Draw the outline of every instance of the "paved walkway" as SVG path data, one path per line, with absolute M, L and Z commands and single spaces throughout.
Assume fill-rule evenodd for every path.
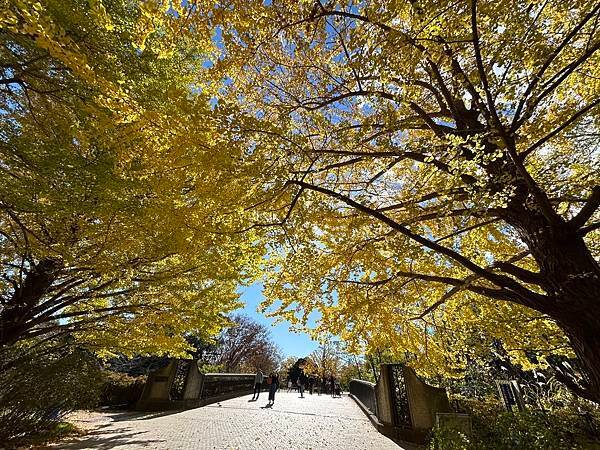
M 305 449 L 350 450 L 367 449 L 371 450 L 402 449 L 389 439 L 377 432 L 368 419 L 351 398 L 345 396 L 334 399 L 326 395 L 306 395 L 304 399 L 299 398 L 298 393 L 278 392 L 274 408 L 264 408 L 267 401 L 266 393 L 261 394 L 259 402 L 250 402 L 250 395 L 199 408 L 180 412 L 140 413 L 129 412 L 91 413 L 80 416 L 76 421 L 91 432 L 77 441 L 62 443 L 57 448 L 66 449 L 219 449 Z

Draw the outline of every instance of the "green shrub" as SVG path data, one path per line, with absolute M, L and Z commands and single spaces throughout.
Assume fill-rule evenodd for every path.
M 463 434 L 458 431 L 448 428 L 437 428 L 434 432 L 428 446 L 428 450 L 469 450 L 474 448 L 470 437 Z
M 140 397 L 142 393 L 146 380 L 145 376 L 132 377 L 124 373 L 109 371 L 103 371 L 103 383 L 100 404 L 107 406 L 118 406 L 133 407 Z
M 22 361 L 0 372 L 0 448 L 5 443 L 54 430 L 66 414 L 77 409 L 91 408 L 97 405 L 102 381 L 101 371 L 96 359 L 83 351 L 70 349 L 52 353 Z
M 572 424 L 562 423 L 554 415 L 550 415 L 537 411 L 525 411 L 516 413 L 504 412 L 495 417 L 491 423 L 484 424 L 479 422 L 476 426 L 484 443 L 493 443 L 499 449 L 566 449 L 577 448 L 573 434 L 569 430 Z
M 463 401 L 472 417 L 473 432 L 470 437 L 448 429 L 435 429 L 428 446 L 429 450 L 535 450 L 600 449 L 595 430 L 594 417 L 588 412 L 587 419 L 574 404 L 551 412 L 532 410 L 511 413 L 503 410 L 497 401 Z

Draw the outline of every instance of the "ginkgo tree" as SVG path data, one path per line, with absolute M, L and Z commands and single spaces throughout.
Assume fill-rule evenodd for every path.
M 452 2 L 235 0 L 231 1 L 44 1 L 12 0 L 2 3 L 1 27 L 0 230 L 2 250 L 1 345 L 7 345 L 67 332 L 100 348 L 157 351 L 182 347 L 181 332 L 193 329 L 215 331 L 222 313 L 235 305 L 235 284 L 255 267 L 262 239 L 269 239 L 267 300 L 281 316 L 306 324 L 312 310 L 321 312 L 316 332 L 338 333 L 354 349 L 389 350 L 428 374 L 459 374 L 472 357 L 498 343 L 523 365 L 542 364 L 550 353 L 578 357 L 583 379 L 563 378 L 580 395 L 600 402 L 600 321 L 595 307 L 600 294 L 598 105 L 600 101 L 598 16 L 600 5 L 592 1 L 473 0 Z
M 339 334 L 357 348 L 390 349 L 427 373 L 458 374 L 475 354 L 497 341 L 523 365 L 543 364 L 549 354 L 576 355 L 581 368 L 582 379 L 563 378 L 578 395 L 600 402 L 600 294 L 599 239 L 600 173 L 598 111 L 600 100 L 600 4 L 595 1 L 521 0 L 417 1 L 276 1 L 233 1 L 214 15 L 221 18 L 221 55 L 215 66 L 227 82 L 222 98 L 239 102 L 258 123 L 242 130 L 256 142 L 256 152 L 269 154 L 272 163 L 265 169 L 264 196 L 255 208 L 264 217 L 253 229 L 266 230 L 272 240 L 266 294 L 277 315 L 306 324 L 311 311 L 321 312 L 317 330 Z
M 195 29 L 192 37 L 185 25 L 185 10 L 157 2 L 101 1 L 12 1 L 3 2 L 0 12 L 0 277 L 0 348 L 30 347 L 68 334 L 94 350 L 127 353 L 180 353 L 187 347 L 183 334 L 191 332 L 206 338 L 217 333 L 226 320 L 224 314 L 238 306 L 236 287 L 251 277 L 261 252 L 252 234 L 227 233 L 243 227 L 247 218 L 243 208 L 247 193 L 244 171 L 252 165 L 238 163 L 245 148 L 227 132 L 231 112 L 210 105 L 209 89 L 203 87 L 203 65 L 215 50 L 209 25 Z

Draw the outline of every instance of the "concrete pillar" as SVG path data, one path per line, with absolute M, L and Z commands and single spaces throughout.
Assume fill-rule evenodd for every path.
M 386 363 L 380 366 L 380 375 L 375 387 L 377 403 L 377 418 L 384 426 L 394 426 L 394 407 L 392 394 L 393 390 L 389 367 Z
M 201 395 L 202 379 L 202 375 L 199 371 L 197 361 L 193 360 L 188 372 L 183 399 L 186 400 L 199 400 Z
M 445 389 L 433 387 L 425 383 L 419 379 L 413 369 L 407 366 L 403 366 L 403 372 L 409 404 L 410 415 L 413 428 L 419 430 L 430 430 L 435 424 L 435 416 L 437 412 L 450 412 L 450 406 Z
M 149 374 L 141 396 L 135 407 L 140 410 L 149 409 L 160 408 L 166 405 L 170 402 L 170 389 L 175 375 L 177 360 L 170 360 L 168 365 Z

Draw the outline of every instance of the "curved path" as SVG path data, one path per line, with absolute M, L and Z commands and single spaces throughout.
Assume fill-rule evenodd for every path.
M 298 393 L 277 392 L 275 405 L 271 408 L 265 408 L 267 397 L 266 392 L 261 394 L 259 402 L 250 402 L 250 395 L 191 410 L 154 413 L 114 412 L 108 413 L 92 413 L 80 415 L 75 421 L 84 428 L 89 429 L 89 433 L 79 440 L 58 444 L 61 449 L 198 449 L 337 449 L 344 450 L 365 449 L 384 450 L 389 449 L 402 450 L 394 442 L 377 432 L 369 420 L 352 399 L 345 395 L 341 398 L 332 398 L 326 395 L 307 395 L 300 399 Z

